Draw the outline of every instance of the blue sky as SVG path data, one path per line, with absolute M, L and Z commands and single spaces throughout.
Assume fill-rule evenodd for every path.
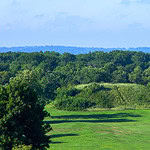
M 102 47 L 129 47 L 150 46 L 150 0 L 0 0 L 0 46 L 18 46 L 41 45 L 54 45 L 79 46 Z

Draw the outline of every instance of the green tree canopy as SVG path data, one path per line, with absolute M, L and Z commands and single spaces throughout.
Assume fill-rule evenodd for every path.
M 0 88 L 0 145 L 4 146 L 6 150 L 11 150 L 13 146 L 20 145 L 32 145 L 33 149 L 37 149 L 44 150 L 46 146 L 47 148 L 48 146 L 50 141 L 48 136 L 46 135 L 51 129 L 50 125 L 47 124 L 43 121 L 45 117 L 49 116 L 49 115 L 44 109 L 44 105 L 40 105 L 38 98 L 36 83 L 36 80 L 33 75 L 31 71 L 25 71 L 21 73 L 16 77 L 11 79 L 8 85 L 2 86 Z

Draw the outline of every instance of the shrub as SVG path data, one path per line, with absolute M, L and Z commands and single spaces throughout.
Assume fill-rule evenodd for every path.
M 150 95 L 149 88 L 145 86 L 141 85 L 135 85 L 137 84 L 131 85 L 125 84 L 119 85 L 121 84 L 115 84 L 101 85 L 97 83 L 93 83 L 86 86 L 83 86 L 83 88 L 77 89 L 75 87 L 63 88 L 58 89 L 57 94 L 57 96 L 55 100 L 55 104 L 56 108 L 64 110 L 82 110 L 86 109 L 90 107 L 107 108 L 123 107 L 126 108 L 136 108 L 142 106 L 150 106 Z
M 13 150 L 32 150 L 32 145 L 18 145 L 20 146 L 16 146 L 11 149 Z
M 110 108 L 114 107 L 113 103 L 114 97 L 111 92 L 111 91 L 102 90 L 97 93 L 98 94 L 93 95 L 93 98 L 96 103 L 96 107 L 103 108 Z M 94 98 L 95 96 L 95 100 Z
M 83 110 L 92 106 L 93 104 L 92 102 L 88 101 L 89 100 L 82 98 L 84 97 L 70 97 L 72 96 L 65 97 L 64 95 L 64 97 L 60 99 L 56 99 L 54 104 L 57 109 L 59 109 L 71 111 L 79 110 Z

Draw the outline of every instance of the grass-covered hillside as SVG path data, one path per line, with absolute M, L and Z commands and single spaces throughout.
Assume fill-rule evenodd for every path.
M 116 84 L 106 83 L 92 83 L 88 84 L 84 84 L 73 86 L 64 87 L 57 90 L 57 96 L 54 103 L 55 107 L 59 109 L 66 110 L 83 110 L 91 108 L 102 109 L 108 109 L 106 108 L 113 109 L 128 109 L 145 108 L 149 108 L 150 96 L 149 87 L 147 86 L 136 84 L 120 83 Z
M 87 111 L 83 112 L 79 111 L 67 111 L 57 110 L 53 108 L 49 105 L 45 109 L 51 113 L 52 118 L 46 118 L 46 122 L 51 124 L 53 130 L 49 133 L 52 141 L 50 145 L 50 150 L 149 150 L 150 146 L 150 142 L 149 138 L 150 132 L 149 126 L 150 128 L 150 110 L 133 110 L 111 111 Z

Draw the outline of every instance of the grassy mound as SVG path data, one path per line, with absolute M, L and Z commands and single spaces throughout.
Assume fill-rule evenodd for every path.
M 94 108 L 105 109 L 110 108 L 108 109 L 121 108 L 128 109 L 145 108 L 149 108 L 150 100 L 150 89 L 147 87 L 143 85 L 133 84 L 126 84 L 120 83 L 116 84 L 106 83 L 91 83 L 89 84 L 85 84 L 60 88 L 57 91 L 57 96 L 54 104 L 57 109 L 68 110 L 84 110 L 90 108 Z

